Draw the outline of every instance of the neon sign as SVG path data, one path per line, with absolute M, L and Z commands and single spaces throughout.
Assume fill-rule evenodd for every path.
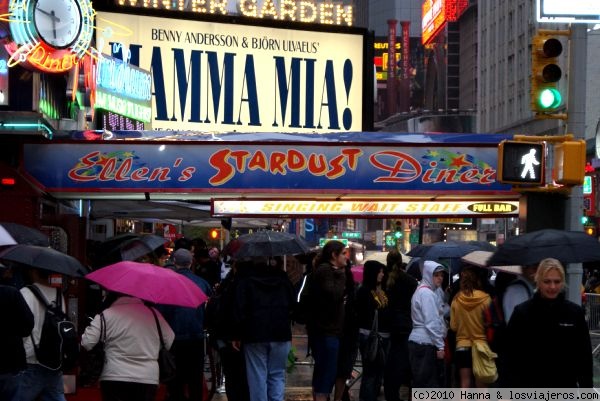
M 425 0 L 422 5 L 422 44 L 425 45 L 431 43 L 432 39 L 437 35 L 447 22 L 456 22 L 460 16 L 468 6 L 468 2 L 465 0 Z
M 40 34 L 33 15 L 35 8 L 36 2 L 31 0 L 9 0 L 7 12 L 0 19 L 9 23 L 9 27 L 12 40 L 4 45 L 10 56 L 8 62 L 9 68 L 20 63 L 43 72 L 52 73 L 63 73 L 73 68 L 77 63 L 88 51 L 92 38 L 95 12 L 92 7 L 90 0 L 79 0 L 78 4 L 81 14 L 81 29 L 71 44 L 64 48 L 58 48 L 45 41 Z
M 152 112 L 151 103 L 152 94 L 151 89 L 151 76 L 149 72 L 125 63 L 118 59 L 108 56 L 103 55 L 97 60 L 96 79 L 96 94 L 94 107 L 100 109 L 111 111 L 130 118 L 148 123 L 151 121 L 151 116 Z
M 134 100 L 146 101 L 150 101 L 151 97 L 151 77 L 150 73 L 130 65 L 126 64 L 119 60 L 108 56 L 102 56 L 98 61 L 96 80 L 97 88 L 107 90 Z
M 249 0 L 175 0 L 168 1 L 148 0 L 116 0 L 116 4 L 120 6 L 169 10 L 188 11 L 200 13 L 228 15 L 231 9 L 238 9 L 243 16 L 264 19 L 297 21 L 307 23 L 317 23 L 329 25 L 342 25 L 353 26 L 353 5 L 346 5 L 340 2 L 308 0 L 279 0 L 277 6 L 275 0 Z
M 105 129 L 110 131 L 121 130 L 143 130 L 145 127 L 144 123 L 109 111 L 104 112 L 100 111 L 99 113 L 100 123 L 98 128 Z
M 426 0 L 422 6 L 422 43 L 425 45 L 430 43 L 431 41 L 445 25 L 446 21 L 445 4 L 445 0 Z

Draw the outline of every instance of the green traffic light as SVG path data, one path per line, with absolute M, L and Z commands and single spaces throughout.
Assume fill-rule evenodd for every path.
M 402 237 L 403 234 L 400 231 L 396 231 L 394 234 L 394 237 L 397 239 L 403 238 Z
M 539 93 L 538 98 L 538 102 L 539 106 L 543 109 L 554 109 L 560 106 L 562 102 L 562 97 L 560 93 L 557 89 L 553 88 L 545 88 Z
M 581 224 L 585 225 L 586 224 L 589 222 L 589 218 L 586 216 L 582 216 L 581 219 Z

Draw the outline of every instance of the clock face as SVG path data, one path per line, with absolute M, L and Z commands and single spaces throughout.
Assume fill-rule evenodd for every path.
M 41 39 L 49 45 L 55 48 L 60 49 L 66 48 L 73 44 L 77 39 L 81 30 L 82 24 L 82 14 L 77 0 L 38 0 L 33 2 L 33 21 L 36 29 Z

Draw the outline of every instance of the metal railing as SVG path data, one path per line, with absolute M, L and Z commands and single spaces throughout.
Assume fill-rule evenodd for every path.
M 585 304 L 586 318 L 588 325 L 589 331 L 596 331 L 600 330 L 600 294 L 592 293 L 586 293 L 586 302 Z

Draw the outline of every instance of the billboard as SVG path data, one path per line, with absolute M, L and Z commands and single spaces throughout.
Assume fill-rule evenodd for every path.
M 468 6 L 468 0 L 425 0 L 422 4 L 422 44 L 426 45 L 432 42 L 437 35 L 445 26 L 447 22 L 456 22 L 458 19 Z
M 574 0 L 566 2 L 563 0 L 536 0 L 537 22 L 543 22 L 566 23 L 600 23 L 600 2 L 596 0 Z
M 363 94 L 364 36 L 360 33 L 323 32 L 145 16 L 104 12 L 97 12 L 97 47 L 100 52 L 107 53 L 152 73 L 152 129 L 224 132 L 302 132 L 361 131 L 363 127 Z

